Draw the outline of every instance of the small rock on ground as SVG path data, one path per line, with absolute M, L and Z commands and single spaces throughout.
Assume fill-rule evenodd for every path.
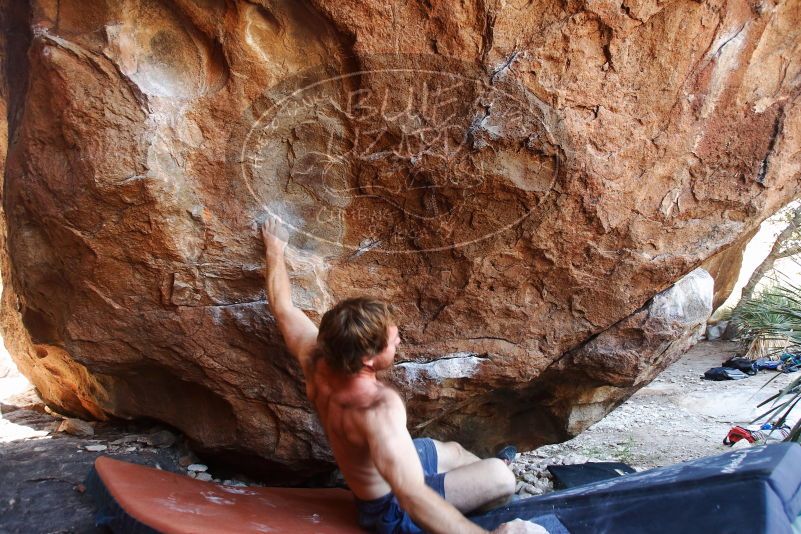
M 92 424 L 86 421 L 74 418 L 66 418 L 60 424 L 57 431 L 62 432 L 79 437 L 90 437 L 94 436 L 94 428 Z
M 173 433 L 167 430 L 161 430 L 146 437 L 147 444 L 153 447 L 162 448 L 170 447 L 176 443 L 177 438 Z

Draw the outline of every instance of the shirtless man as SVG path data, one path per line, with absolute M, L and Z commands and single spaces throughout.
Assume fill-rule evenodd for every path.
M 425 438 L 413 441 L 406 427 L 406 411 L 400 395 L 376 379 L 376 372 L 391 367 L 400 339 L 390 305 L 378 299 L 359 298 L 342 301 L 323 315 L 319 330 L 307 316 L 292 304 L 284 256 L 287 235 L 278 221 L 271 217 L 261 229 L 266 251 L 266 287 L 270 307 L 290 353 L 298 359 L 306 380 L 306 391 L 319 416 L 338 465 L 356 499 L 361 527 L 380 532 L 485 533 L 462 514 L 511 497 L 516 479 L 504 462 L 496 458 L 481 460 L 455 442 L 445 443 Z M 518 520 L 501 525 L 495 533 L 541 533 L 547 531 L 532 523 Z

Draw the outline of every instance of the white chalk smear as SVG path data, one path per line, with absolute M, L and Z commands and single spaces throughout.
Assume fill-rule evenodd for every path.
M 255 495 L 256 492 L 245 488 L 228 486 L 220 486 L 220 489 L 228 493 L 242 495 Z
M 249 524 L 251 528 L 257 531 L 258 532 L 272 532 L 276 530 L 266 525 L 259 523 L 250 522 Z
M 236 504 L 234 500 L 224 498 L 224 497 L 217 495 L 211 492 L 200 492 L 206 500 L 215 504 L 222 505 L 231 505 Z
M 439 359 L 429 362 L 424 363 L 408 362 L 399 363 L 396 367 L 403 369 L 409 382 L 414 382 L 423 378 L 438 381 L 448 379 L 468 378 L 474 375 L 485 358 L 478 357 L 477 353 L 467 352 L 457 352 L 448 354 Z

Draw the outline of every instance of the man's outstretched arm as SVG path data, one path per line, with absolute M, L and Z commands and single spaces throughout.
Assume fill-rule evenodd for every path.
M 471 534 L 487 532 L 461 514 L 454 506 L 425 484 L 424 474 L 414 445 L 406 427 L 405 409 L 400 399 L 388 394 L 366 417 L 364 424 L 371 456 L 378 471 L 391 487 L 400 505 L 411 517 L 417 525 L 427 532 L 447 534 L 455 532 Z
M 469 520 L 454 506 L 425 484 L 424 473 L 411 437 L 406 428 L 405 408 L 399 397 L 387 394 L 366 416 L 363 429 L 367 438 L 371 456 L 378 471 L 391 487 L 400 505 L 423 530 L 436 534 L 457 532 L 471 534 L 488 532 Z M 517 519 L 498 526 L 491 534 L 549 534 L 541 525 Z
M 266 291 L 270 309 L 276 319 L 280 331 L 290 353 L 298 359 L 305 374 L 310 356 L 316 342 L 318 329 L 305 313 L 293 305 L 291 298 L 291 287 L 285 263 L 284 251 L 287 243 L 287 232 L 274 217 L 269 217 L 262 227 L 262 235 L 265 247 L 266 265 Z

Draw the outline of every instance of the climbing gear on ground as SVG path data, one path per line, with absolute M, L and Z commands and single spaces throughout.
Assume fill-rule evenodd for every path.
M 732 357 L 722 363 L 723 367 L 736 369 L 749 375 L 753 375 L 757 374 L 756 366 L 754 361 L 748 358 L 742 357 Z
M 732 427 L 727 436 L 723 440 L 723 445 L 732 446 L 737 442 L 744 439 L 750 443 L 755 443 L 759 436 L 755 436 L 753 432 L 741 426 Z
M 748 378 L 748 375 L 737 369 L 725 367 L 715 367 L 707 370 L 701 378 L 714 381 L 733 380 Z

